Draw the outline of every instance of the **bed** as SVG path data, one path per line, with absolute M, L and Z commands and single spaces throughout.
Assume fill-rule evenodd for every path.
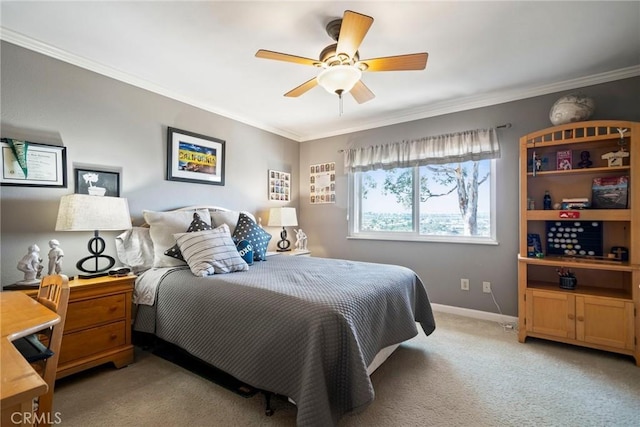
M 154 266 L 141 273 L 137 279 L 134 299 L 138 304 L 133 330 L 152 334 L 183 349 L 197 358 L 256 388 L 288 397 L 297 405 L 297 426 L 334 426 L 343 414 L 364 409 L 375 397 L 369 374 L 398 344 L 415 336 L 418 322 L 428 336 L 435 330 L 435 323 L 424 285 L 412 270 L 400 266 L 332 259 L 275 255 L 253 263 L 248 269 L 232 273 L 196 276 L 189 265 Z M 218 220 L 211 218 L 211 227 L 217 227 Z M 208 208 L 212 216 L 221 208 Z

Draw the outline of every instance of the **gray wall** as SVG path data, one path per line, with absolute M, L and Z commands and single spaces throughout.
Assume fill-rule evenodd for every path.
M 482 281 L 491 281 L 494 295 L 504 314 L 517 316 L 518 188 L 518 143 L 521 136 L 533 131 L 551 126 L 548 113 L 556 99 L 568 92 L 564 92 L 457 113 L 303 143 L 300 150 L 300 206 L 299 215 L 306 227 L 310 249 L 317 256 L 399 264 L 415 270 L 426 285 L 432 302 L 448 305 L 491 312 L 498 311 L 490 295 L 482 292 Z M 511 129 L 499 129 L 502 157 L 497 163 L 497 246 L 483 245 L 413 242 L 399 242 L 347 239 L 347 177 L 343 171 L 343 156 L 337 151 L 345 148 L 379 144 L 409 139 L 500 125 L 511 122 Z M 593 97 L 596 103 L 596 110 L 593 119 L 640 120 L 640 77 L 583 88 L 579 91 Z M 336 161 L 336 204 L 313 205 L 309 204 L 308 165 Z M 470 278 L 470 291 L 460 291 L 460 278 Z
M 17 262 L 26 252 L 29 245 L 35 243 L 39 246 L 46 265 L 49 239 L 57 238 L 65 253 L 63 272 L 69 275 L 76 275 L 75 262 L 88 254 L 86 246 L 91 233 L 54 231 L 60 196 L 74 192 L 73 165 L 90 165 L 120 169 L 122 176 L 121 197 L 127 197 L 134 224 L 142 224 L 142 209 L 163 210 L 194 204 L 218 205 L 233 209 L 245 209 L 263 217 L 266 224 L 268 208 L 283 203 L 267 201 L 267 170 L 272 169 L 291 172 L 296 180 L 299 167 L 299 143 L 111 79 L 7 43 L 1 42 L 1 136 L 68 147 L 68 188 L 53 188 L 1 187 L 1 284 L 10 284 L 22 278 L 22 273 L 16 269 Z M 226 186 L 218 186 L 165 181 L 166 159 L 166 133 L 169 126 L 215 137 L 226 141 Z M 118 232 L 104 233 L 108 253 L 115 255 L 113 239 Z M 294 186 L 290 206 L 297 207 L 298 189 Z M 278 230 L 266 228 L 278 237 Z
M 550 126 L 548 110 L 561 93 L 298 144 L 289 140 L 6 43 L 1 44 L 1 114 L 2 136 L 64 146 L 68 148 L 69 187 L 65 189 L 12 187 L 1 186 L 0 210 L 1 284 L 13 283 L 22 277 L 16 266 L 30 244 L 38 243 L 46 260 L 47 240 L 58 238 L 65 252 L 64 272 L 75 276 L 75 262 L 85 255 L 89 233 L 63 233 L 53 231 L 60 196 L 73 192 L 73 165 L 85 165 L 119 168 L 122 174 L 122 196 L 128 198 L 134 221 L 140 224 L 142 209 L 163 210 L 193 204 L 209 204 L 248 210 L 267 219 L 266 209 L 281 204 L 267 201 L 267 169 L 274 169 L 293 172 L 292 179 L 300 183 L 299 189 L 294 186 L 291 206 L 297 207 L 299 222 L 309 237 L 309 248 L 318 256 L 400 264 L 415 270 L 426 284 L 432 301 L 436 303 L 493 312 L 497 310 L 490 296 L 481 292 L 481 282 L 490 280 L 497 300 L 505 314 L 517 315 L 517 281 L 516 266 L 518 219 L 518 138 L 528 132 Z M 498 216 L 498 246 L 361 240 L 347 239 L 347 179 L 342 170 L 342 157 L 338 150 L 357 145 L 374 144 L 498 125 L 512 122 L 513 128 L 500 130 L 502 157 L 497 166 Z M 175 127 L 223 139 L 227 141 L 226 182 L 225 187 L 164 181 L 166 158 L 166 126 Z M 640 77 L 584 88 L 580 91 L 593 97 L 597 104 L 594 119 L 640 120 Z M 308 165 L 336 161 L 337 169 L 337 204 L 309 205 Z M 459 282 L 463 276 L 471 280 L 471 291 L 462 293 Z M 118 233 L 106 233 L 109 254 L 115 254 L 112 238 Z M 272 247 L 279 233 L 271 228 L 273 234 Z

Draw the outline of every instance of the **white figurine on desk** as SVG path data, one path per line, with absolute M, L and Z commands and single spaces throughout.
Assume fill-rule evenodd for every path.
M 307 249 L 307 237 L 306 235 L 301 228 L 297 230 L 293 229 L 296 233 L 296 242 L 295 244 L 296 250 L 302 250 L 306 251 Z
M 48 275 L 59 274 L 61 273 L 62 259 L 64 255 L 63 250 L 58 246 L 60 245 L 59 240 L 53 239 L 49 241 L 49 247 L 51 248 L 48 254 L 49 261 L 48 266 Z
M 40 280 L 40 275 L 43 268 L 39 256 L 40 248 L 35 244 L 28 246 L 28 253 L 18 262 L 17 269 L 23 272 L 24 276 L 23 280 L 17 282 L 17 284 L 26 285 L 32 285 L 39 284 Z

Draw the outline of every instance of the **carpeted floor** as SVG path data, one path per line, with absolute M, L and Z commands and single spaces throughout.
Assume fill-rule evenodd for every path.
M 338 426 L 394 426 L 640 426 L 640 369 L 629 357 L 529 338 L 526 344 L 517 343 L 516 332 L 503 330 L 497 323 L 466 318 L 444 313 L 436 313 L 437 329 L 430 337 L 420 335 L 402 345 L 372 376 L 376 398 L 363 412 L 343 417 Z M 137 349 L 136 363 L 119 370 L 108 365 L 57 381 L 54 406 L 65 426 L 295 426 L 295 407 L 281 398 L 271 402 L 276 413 L 271 417 L 264 416 L 264 400 L 260 394 L 245 398 L 148 352 Z

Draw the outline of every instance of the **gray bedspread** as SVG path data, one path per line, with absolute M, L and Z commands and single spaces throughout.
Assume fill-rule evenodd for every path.
M 167 274 L 158 288 L 155 306 L 140 306 L 134 329 L 153 333 L 252 386 L 290 397 L 297 403 L 297 426 L 333 426 L 343 414 L 363 408 L 374 399 L 374 391 L 366 369 L 380 349 L 413 338 L 417 333 L 416 321 L 428 336 L 435 330 L 435 323 L 424 285 L 412 270 L 398 266 L 308 257 L 270 256 L 266 262 L 255 262 L 247 272 L 196 277 L 187 269 L 178 269 Z

